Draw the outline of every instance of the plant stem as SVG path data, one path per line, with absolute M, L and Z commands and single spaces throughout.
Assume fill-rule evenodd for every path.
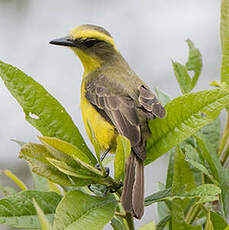
M 227 146 L 227 148 L 225 150 L 221 160 L 221 165 L 222 163 L 223 167 L 226 162 L 228 158 L 229 154 L 229 146 Z
M 198 205 L 194 204 L 189 210 L 187 214 L 186 219 L 187 224 L 191 224 L 190 225 L 194 222 L 195 218 L 196 218 L 201 210 L 201 209 L 200 205 Z
M 220 157 L 221 156 L 226 145 L 228 141 L 229 133 L 229 113 L 227 113 L 227 121 L 224 129 L 223 136 L 222 136 L 218 152 L 218 156 Z
M 117 215 L 124 219 L 125 224 L 128 228 L 128 230 L 135 230 L 133 218 L 130 213 L 127 213 L 123 210 L 125 214 L 123 216 L 123 212 L 119 210 L 119 212 L 115 214 Z M 115 194 L 119 197 L 120 200 L 121 195 L 121 191 L 122 190 L 118 189 Z M 121 209 L 123 208 L 120 205 Z M 122 215 L 119 215 L 120 214 Z
M 135 230 L 133 218 L 130 213 L 126 213 L 126 217 L 125 218 L 127 222 L 129 229 L 130 230 Z
M 221 139 L 221 142 L 219 147 L 218 156 L 221 157 L 221 164 L 224 166 L 229 156 L 229 111 L 227 114 L 227 120 L 224 130 L 223 135 Z
M 9 170 L 4 170 L 4 174 L 14 181 L 19 188 L 23 191 L 27 190 L 28 189 L 24 183 L 14 174 Z

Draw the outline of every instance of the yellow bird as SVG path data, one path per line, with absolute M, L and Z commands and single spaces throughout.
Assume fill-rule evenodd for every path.
M 91 125 L 96 139 L 100 146 L 104 151 L 109 150 L 114 153 L 116 146 L 116 138 L 118 134 L 123 135 L 129 139 L 131 143 L 131 153 L 126 163 L 124 184 L 121 199 L 122 207 L 133 216 L 139 219 L 144 215 L 144 160 L 146 156 L 146 141 L 150 134 L 147 123 L 149 119 L 162 118 L 165 116 L 165 110 L 146 84 L 138 77 L 121 55 L 118 50 L 111 35 L 103 28 L 98 26 L 85 24 L 74 28 L 67 37 L 53 40 L 49 43 L 57 45 L 70 47 L 80 59 L 84 67 L 84 71 L 81 88 L 81 107 L 83 119 L 88 136 L 92 140 L 88 126 L 88 120 Z

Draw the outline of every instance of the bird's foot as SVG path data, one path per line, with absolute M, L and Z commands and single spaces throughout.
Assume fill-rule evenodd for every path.
M 105 150 L 103 154 L 102 154 L 100 158 L 101 162 L 105 159 L 106 155 L 108 154 L 111 149 L 111 147 L 109 147 L 109 148 Z M 105 177 L 108 177 L 110 172 L 110 169 L 107 167 L 105 167 L 106 172 Z M 99 163 L 98 162 L 95 166 L 95 168 L 101 171 L 101 168 Z
M 110 188 L 112 187 L 109 188 L 110 193 L 114 193 L 123 186 L 123 182 L 121 180 L 119 184 L 119 185 L 114 188 L 115 187 Z

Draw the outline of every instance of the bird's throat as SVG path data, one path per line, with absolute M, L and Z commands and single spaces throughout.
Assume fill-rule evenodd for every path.
M 95 57 L 92 57 L 86 54 L 82 51 L 78 49 L 73 49 L 73 50 L 75 53 L 80 59 L 83 65 L 84 69 L 84 76 L 88 75 L 89 73 L 94 71 L 102 65 L 102 63 L 100 59 Z

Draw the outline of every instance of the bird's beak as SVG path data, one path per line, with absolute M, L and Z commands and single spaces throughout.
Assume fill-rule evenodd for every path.
M 68 36 L 65 37 L 56 39 L 55 39 L 49 42 L 51 44 L 62 46 L 75 47 L 76 47 L 76 43 Z

